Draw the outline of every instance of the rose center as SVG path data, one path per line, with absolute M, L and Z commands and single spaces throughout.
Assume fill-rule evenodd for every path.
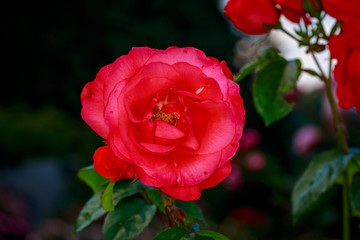
M 148 119 L 151 121 L 161 120 L 166 122 L 174 126 L 178 126 L 177 125 L 179 118 L 180 117 L 173 113 L 166 113 L 161 110 L 158 106 L 155 106 L 153 110 L 153 116 L 150 118 Z

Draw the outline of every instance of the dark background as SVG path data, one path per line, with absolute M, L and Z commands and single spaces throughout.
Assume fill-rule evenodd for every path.
M 239 70 L 233 65 L 237 40 L 247 37 L 235 31 L 219 9 L 216 0 L 129 0 L 107 1 L 81 0 L 69 2 L 56 0 L 45 2 L 10 2 L 3 6 L 2 22 L 3 64 L 0 106 L 0 239 L 22 239 L 31 240 L 54 239 L 71 239 L 76 216 L 84 203 L 91 195 L 90 189 L 76 177 L 77 170 L 92 163 L 92 153 L 104 142 L 80 118 L 80 93 L 86 83 L 93 80 L 101 67 L 114 61 L 118 57 L 128 53 L 132 47 L 141 46 L 164 49 L 170 46 L 192 46 L 203 50 L 205 54 L 226 61 L 234 74 Z M 241 82 L 241 92 L 246 108 L 246 128 L 256 129 L 261 135 L 261 142 L 252 148 L 240 150 L 233 161 L 241 175 L 233 183 L 221 184 L 215 188 L 203 191 L 203 197 L 198 202 L 204 211 L 207 221 L 203 228 L 222 232 L 234 239 L 328 239 L 319 236 L 341 237 L 341 203 L 338 197 L 340 190 L 336 187 L 325 196 L 317 210 L 306 216 L 294 227 L 291 222 L 290 205 L 291 189 L 307 164 L 311 156 L 333 143 L 333 136 L 325 115 L 319 117 L 323 105 L 321 93 L 317 92 L 303 96 L 299 93 L 295 111 L 283 120 L 266 128 L 254 109 L 250 92 L 251 76 Z M 326 141 L 300 156 L 292 152 L 292 139 L 295 131 L 300 127 L 309 124 L 317 127 Z M 246 165 L 246 157 L 255 152 L 260 152 L 265 156 L 266 166 L 257 171 Z M 101 239 L 101 220 L 77 236 L 76 239 Z M 138 239 L 147 239 L 160 229 L 149 229 Z M 354 136 L 358 136 L 358 122 L 351 121 Z M 351 141 L 357 142 L 359 137 L 351 137 Z

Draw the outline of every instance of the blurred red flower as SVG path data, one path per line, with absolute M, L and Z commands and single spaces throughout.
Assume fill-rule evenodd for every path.
M 345 0 L 347 1 L 339 0 L 322 0 L 322 5 L 326 12 L 335 18 L 339 21 L 343 21 L 350 17 L 350 18 L 354 17 L 359 18 L 360 16 L 360 1 L 358 0 Z
M 235 209 L 232 213 L 232 215 L 234 219 L 241 223 L 246 223 L 250 224 L 254 226 L 258 226 L 259 227 L 265 225 L 267 222 L 268 218 L 266 214 L 254 208 L 246 206 L 245 206 Z
M 256 35 L 264 34 L 268 32 L 268 29 L 263 25 L 276 25 L 278 21 L 280 16 L 279 12 L 276 8 L 274 3 L 270 0 L 230 0 L 226 5 L 224 14 L 232 21 L 236 28 L 247 34 Z
M 299 23 L 302 18 L 306 24 L 311 24 L 311 21 L 309 15 L 307 15 L 304 9 L 303 4 L 304 0 L 272 0 L 281 7 L 281 14 L 283 14 L 286 18 L 295 23 Z
M 343 33 L 333 36 L 329 40 L 329 48 L 332 58 L 337 59 L 337 63 L 333 71 L 334 77 L 338 84 L 336 91 L 339 106 L 346 109 L 353 107 L 357 107 L 357 112 L 360 113 L 360 21 L 355 21 L 344 24 L 343 29 Z

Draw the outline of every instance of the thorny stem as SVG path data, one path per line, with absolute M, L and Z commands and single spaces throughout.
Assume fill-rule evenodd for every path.
M 179 211 L 177 210 L 175 210 L 175 211 L 177 215 L 177 219 L 178 218 L 180 222 L 184 229 L 185 228 L 187 231 L 188 229 L 184 223 L 182 219 L 182 217 Z
M 145 190 L 143 189 L 142 188 L 141 193 L 145 200 L 149 205 L 152 205 L 153 204 L 151 200 L 149 198 Z M 166 228 L 168 228 L 168 225 L 162 215 L 157 211 L 155 212 L 157 213 L 155 213 L 160 220 L 161 220 L 165 227 Z
M 175 226 L 173 220 L 173 219 L 170 212 L 169 211 L 169 206 L 166 194 L 164 193 L 160 190 L 160 193 L 161 197 L 165 212 L 168 222 L 170 227 L 174 227 Z

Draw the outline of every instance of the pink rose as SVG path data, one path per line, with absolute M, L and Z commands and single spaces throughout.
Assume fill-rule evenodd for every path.
M 173 47 L 163 50 L 141 47 L 132 49 L 128 55 L 121 56 L 113 63 L 102 68 L 93 81 L 86 84 L 81 94 L 83 119 L 93 130 L 106 140 L 108 145 L 97 150 L 94 156 L 94 168 L 103 176 L 115 180 L 126 178 L 139 178 L 146 185 L 160 188 L 164 192 L 178 199 L 191 201 L 200 198 L 201 190 L 215 186 L 229 175 L 231 170 L 230 160 L 238 148 L 245 120 L 243 102 L 239 92 L 239 86 L 232 81 L 231 73 L 225 63 L 205 56 L 203 52 L 192 47 L 184 48 Z

